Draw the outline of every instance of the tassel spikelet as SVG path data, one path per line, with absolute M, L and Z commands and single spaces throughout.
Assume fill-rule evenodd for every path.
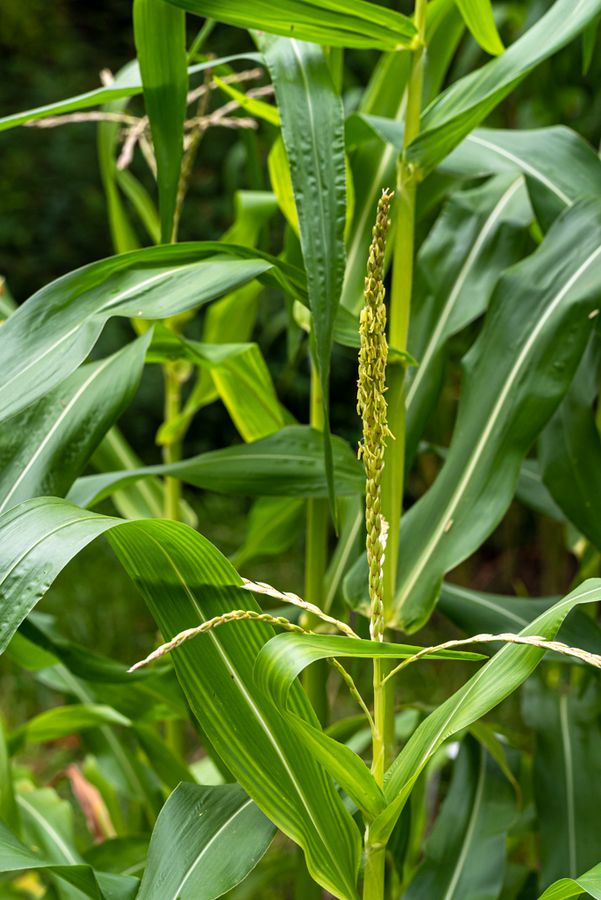
M 363 421 L 363 439 L 359 447 L 359 457 L 363 459 L 366 475 L 366 543 L 369 572 L 369 591 L 371 607 L 371 635 L 373 640 L 384 640 L 383 570 L 387 525 L 381 513 L 381 486 L 386 440 L 391 435 L 387 423 L 387 405 L 385 397 L 387 356 L 385 290 L 383 281 L 386 240 L 390 225 L 389 213 L 393 192 L 384 190 L 378 204 L 376 221 L 369 253 L 367 275 L 365 280 L 364 303 L 360 318 L 360 343 L 357 410 Z

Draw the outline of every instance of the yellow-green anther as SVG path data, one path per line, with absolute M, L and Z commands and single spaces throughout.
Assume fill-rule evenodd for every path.
M 360 342 L 357 410 L 363 421 L 363 439 L 359 447 L 359 455 L 363 460 L 366 473 L 366 543 L 369 572 L 369 592 L 371 608 L 371 639 L 382 640 L 384 631 L 383 579 L 382 573 L 385 549 L 387 524 L 382 516 L 380 495 L 386 440 L 390 433 L 387 423 L 387 405 L 385 397 L 387 356 L 385 291 L 384 284 L 384 261 L 386 240 L 390 225 L 390 208 L 393 192 L 384 190 L 378 204 L 377 215 L 370 248 L 364 294 L 364 304 L 360 318 Z

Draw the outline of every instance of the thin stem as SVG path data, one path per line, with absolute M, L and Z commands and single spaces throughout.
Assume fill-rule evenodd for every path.
M 188 52 L 188 63 L 194 62 L 196 56 L 200 51 L 216 25 L 216 21 L 212 19 L 206 19 L 206 20 L 196 36 Z

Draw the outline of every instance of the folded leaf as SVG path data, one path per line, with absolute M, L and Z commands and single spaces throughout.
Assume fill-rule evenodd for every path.
M 209 452 L 193 458 L 172 464 L 161 464 L 136 470 L 129 470 L 84 477 L 78 480 L 68 495 L 71 502 L 81 506 L 94 506 L 114 491 L 146 477 L 169 474 L 197 487 L 213 491 L 251 496 L 327 497 L 327 484 L 323 460 L 323 438 L 320 433 L 306 426 L 288 426 L 259 441 Z M 348 445 L 338 437 L 333 442 L 334 467 L 337 493 L 342 496 L 362 493 L 364 489 L 364 478 L 361 467 Z
M 380 836 L 384 839 L 389 835 L 417 779 L 431 757 L 446 739 L 479 719 L 517 689 L 533 672 L 546 653 L 543 649 L 531 646 L 506 644 L 461 688 L 425 719 L 411 737 L 386 774 L 385 795 L 389 804 L 387 808 L 370 827 L 374 839 Z M 540 636 L 548 640 L 554 639 L 567 614 L 580 604 L 598 602 L 601 598 L 601 579 L 589 579 L 529 624 L 520 634 L 527 636 Z

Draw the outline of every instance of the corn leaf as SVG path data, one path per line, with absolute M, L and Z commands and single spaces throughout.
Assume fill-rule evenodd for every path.
M 581 687 L 552 689 L 534 677 L 525 686 L 522 707 L 525 722 L 537 735 L 533 763 L 533 790 L 541 852 L 540 885 L 545 886 L 563 876 L 576 877 L 579 872 L 588 870 L 601 856 L 601 835 L 598 829 L 589 827 L 596 820 L 601 802 L 601 729 L 598 721 L 599 691 L 595 680 Z
M 577 878 L 563 878 L 548 887 L 540 897 L 539 900 L 569 900 L 572 898 L 578 897 L 585 893 L 596 900 L 601 900 L 601 863 Z
M 184 244 L 144 249 L 93 263 L 54 281 L 36 293 L 11 316 L 0 332 L 0 353 L 3 363 L 0 379 L 0 421 L 15 413 L 49 391 L 76 369 L 93 347 L 107 321 L 114 315 L 139 319 L 163 318 L 200 306 L 257 277 L 270 279 L 297 292 L 283 272 L 294 273 L 293 269 L 255 251 L 230 245 L 210 244 Z
M 101 106 L 114 101 L 139 95 L 143 93 L 142 77 L 137 62 L 133 62 L 122 68 L 110 85 L 98 88 L 70 98 L 18 113 L 11 114 L 0 118 L 0 132 L 15 127 L 50 116 L 65 114 L 97 106 Z M 242 60 L 256 64 L 262 64 L 262 56 L 256 53 L 244 53 L 206 61 L 189 67 L 187 72 L 191 76 L 235 61 Z
M 81 367 L 47 395 L 39 399 L 0 426 L 0 512 L 30 497 L 44 495 L 63 496 L 83 470 L 91 454 L 114 422 L 128 406 L 138 386 L 144 364 L 145 352 L 151 337 L 149 333 L 110 357 Z
M 425 171 L 430 171 L 479 124 L 523 78 L 541 62 L 548 58 L 574 39 L 601 10 L 601 0 L 557 0 L 548 12 L 500 56 L 451 85 L 424 110 L 421 121 L 421 133 L 409 148 L 408 158 Z
M 312 337 L 323 400 L 325 461 L 332 515 L 336 520 L 329 417 L 329 392 L 330 358 L 334 337 L 334 324 L 339 303 L 345 264 L 346 168 L 344 145 L 344 114 L 341 100 L 334 88 L 326 59 L 321 48 L 297 41 L 280 39 L 262 41 L 265 58 L 275 90 L 282 123 L 282 136 L 287 155 L 298 217 L 300 240 L 307 276 L 307 289 L 312 319 Z
M 597 513 L 601 499 L 601 438 L 595 421 L 594 403 L 598 393 L 598 377 L 601 360 L 601 335 L 597 329 L 593 335 L 568 393 L 539 438 L 539 457 L 543 481 L 554 499 L 566 516 L 588 540 L 601 550 L 601 524 Z
M 601 204 L 597 201 L 582 201 L 565 212 L 556 222 L 537 252 L 505 273 L 497 284 L 482 332 L 464 361 L 464 387 L 451 447 L 441 473 L 430 490 L 402 518 L 396 620 L 411 630 L 420 626 L 429 615 L 437 599 L 443 575 L 475 550 L 501 519 L 514 494 L 522 461 L 533 441 L 565 395 L 594 325 L 588 317 L 598 304 L 601 281 Z M 364 570 L 360 564 L 350 574 L 346 591 L 353 605 L 359 606 L 366 594 Z
M 411 737 L 386 774 L 385 795 L 389 804 L 372 825 L 371 831 L 373 838 L 389 836 L 405 804 L 413 786 L 429 760 L 446 739 L 479 719 L 512 693 L 531 675 L 546 652 L 540 648 L 506 644 L 468 682 L 425 719 Z M 589 579 L 532 622 L 519 634 L 541 636 L 549 641 L 554 638 L 568 613 L 580 604 L 598 602 L 601 598 L 601 579 Z
M 497 900 L 501 890 L 505 868 L 507 832 L 516 814 L 516 798 L 512 787 L 487 751 L 469 736 L 463 743 L 454 767 L 448 793 L 424 848 L 424 860 L 405 892 L 406 900 L 427 900 L 436 896 L 448 900 L 464 900 L 477 897 L 481 900 Z
M 183 151 L 183 131 L 188 83 L 185 26 L 185 13 L 162 0 L 134 0 L 133 10 L 134 36 L 144 91 L 144 101 L 151 129 L 156 160 L 162 243 L 169 243 L 173 237 L 173 227 Z
M 317 431 L 305 426 L 288 426 L 258 441 L 209 452 L 180 462 L 84 477 L 78 480 L 69 494 L 69 500 L 81 506 L 94 506 L 114 491 L 144 478 L 159 475 L 173 475 L 185 482 L 206 490 L 251 496 L 310 497 L 327 497 L 327 483 L 323 461 L 323 436 Z M 349 446 L 338 437 L 333 440 L 335 477 L 337 492 L 341 495 L 361 494 L 364 489 L 364 477 L 361 467 Z
M 177 6 L 193 13 L 246 29 L 251 28 L 304 41 L 309 41 L 331 46 L 371 48 L 394 50 L 409 47 L 416 33 L 414 26 L 410 19 L 394 11 L 364 0 L 284 0 L 276 5 L 266 0 L 255 0 L 251 6 L 244 0 L 168 0 Z
M 277 708 L 253 684 L 252 670 L 260 648 L 273 634 L 271 628 L 255 622 L 240 622 L 209 633 L 177 650 L 173 657 L 177 673 L 194 712 L 217 752 L 258 806 L 280 828 L 304 848 L 310 872 L 319 883 L 342 900 L 355 900 L 360 853 L 360 834 L 329 779 L 288 730 Z M 240 590 L 241 579 L 223 556 L 203 537 L 180 523 L 153 520 L 130 522 L 93 514 L 56 499 L 42 499 L 22 504 L 0 517 L 0 646 L 5 647 L 8 639 L 69 560 L 99 535 L 106 534 L 126 570 L 140 590 L 166 640 L 185 628 L 231 609 L 259 609 L 248 592 Z M 302 692 L 295 688 L 292 702 L 295 710 L 310 722 L 317 722 Z
M 491 55 L 497 56 L 503 52 L 504 48 L 494 20 L 491 0 L 456 0 L 457 5 L 466 24 L 475 39 L 482 48 Z
M 275 828 L 238 785 L 203 786 L 181 783 L 170 796 L 159 814 L 151 839 L 145 871 L 137 898 L 145 900 L 213 900 L 231 889 L 246 877 L 266 851 L 274 836 Z

